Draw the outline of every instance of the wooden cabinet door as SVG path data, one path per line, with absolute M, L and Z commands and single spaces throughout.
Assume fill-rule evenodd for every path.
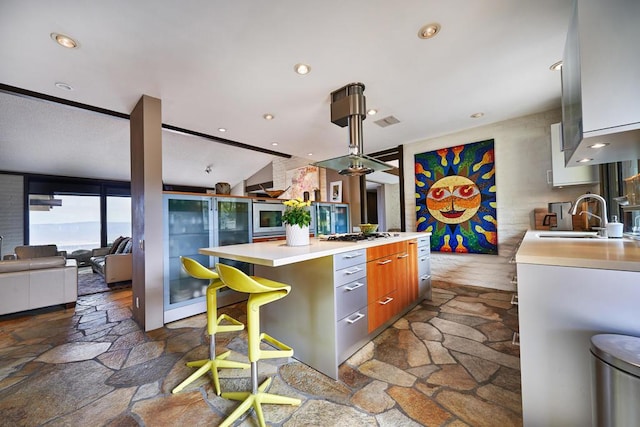
M 379 299 L 383 296 L 389 293 L 396 289 L 395 268 L 397 261 L 395 255 L 392 255 L 367 262 L 368 303 L 371 303 Z
M 408 259 L 407 280 L 408 285 L 411 289 L 410 292 L 412 296 L 410 302 L 412 302 L 419 297 L 419 278 L 420 274 L 419 267 L 419 250 L 417 238 L 408 242 L 408 251 L 409 255 Z
M 368 332 L 370 333 L 383 324 L 399 311 L 399 303 L 397 291 L 393 291 L 386 295 L 385 295 L 369 304 L 368 309 L 369 318 L 368 325 Z
M 413 286 L 414 282 L 412 277 L 409 277 L 410 255 L 409 251 L 407 251 L 396 254 L 396 263 L 394 274 L 397 281 L 397 285 L 396 287 L 398 298 L 398 302 L 397 306 L 398 312 L 410 305 L 414 301 L 416 300 L 418 295 L 417 288 Z

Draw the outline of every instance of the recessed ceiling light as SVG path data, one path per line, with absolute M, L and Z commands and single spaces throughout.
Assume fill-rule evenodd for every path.
M 368 115 L 373 115 L 377 114 L 378 111 L 375 109 L 369 109 L 367 112 Z
M 577 161 L 579 163 L 584 163 L 589 162 L 593 160 L 592 158 L 584 158 Z
M 441 28 L 440 24 L 435 23 L 431 23 L 424 26 L 418 31 L 418 37 L 422 39 L 429 39 L 434 37 L 440 32 Z
M 598 149 L 598 148 L 602 148 L 609 145 L 609 143 L 596 143 L 594 144 L 589 146 L 589 148 Z
M 271 145 L 274 146 L 278 146 L 278 142 L 272 142 Z
M 56 33 L 51 33 L 50 35 L 53 40 L 61 46 L 71 49 L 79 47 L 78 46 L 78 44 L 75 40 L 68 36 L 62 34 Z
M 309 153 L 306 155 L 311 156 L 313 155 L 313 153 Z
M 484 113 L 482 112 L 478 112 L 476 113 L 472 114 L 471 113 L 470 118 L 480 118 L 484 116 Z
M 294 66 L 294 71 L 299 74 L 301 75 L 305 75 L 309 73 L 311 71 L 311 67 L 309 65 L 301 63 L 299 63 Z
M 221 132 L 225 132 L 228 130 L 225 128 L 218 128 L 218 131 Z
M 73 87 L 65 83 L 61 82 L 57 82 L 56 81 L 55 86 L 61 89 L 69 91 L 73 90 Z
M 563 61 L 561 60 L 551 65 L 549 68 L 552 71 L 557 71 L 561 70 L 563 63 Z
M 267 113 L 263 115 L 263 118 L 266 120 L 270 120 L 274 119 L 274 115 L 270 114 L 271 113 Z

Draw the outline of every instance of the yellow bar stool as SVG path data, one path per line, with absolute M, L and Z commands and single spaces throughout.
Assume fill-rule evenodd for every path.
M 246 369 L 251 366 L 247 363 L 225 360 L 231 352 L 228 351 L 216 356 L 215 343 L 215 333 L 224 332 L 239 331 L 244 329 L 244 324 L 226 314 L 222 314 L 217 318 L 217 290 L 226 286 L 220 281 L 217 273 L 188 257 L 180 257 L 184 269 L 190 276 L 200 279 L 209 279 L 210 283 L 206 292 L 207 314 L 207 331 L 210 338 L 209 353 L 209 359 L 187 362 L 187 367 L 196 367 L 200 368 L 172 390 L 172 393 L 177 393 L 184 389 L 187 385 L 194 381 L 207 372 L 210 371 L 212 375 L 214 384 L 217 395 L 221 395 L 218 372 L 218 369 L 225 368 L 237 368 Z M 222 324 L 223 321 L 227 323 Z
M 260 307 L 284 297 L 290 292 L 291 287 L 285 284 L 253 276 L 249 276 L 234 267 L 219 263 L 217 269 L 220 278 L 225 285 L 234 290 L 249 294 L 247 305 L 248 355 L 251 366 L 251 392 L 229 392 L 221 394 L 223 398 L 243 401 L 224 421 L 219 427 L 228 427 L 253 406 L 261 427 L 266 426 L 261 404 L 276 404 L 301 405 L 300 399 L 267 393 L 265 390 L 271 385 L 272 377 L 268 378 L 258 387 L 258 370 L 257 363 L 259 359 L 289 357 L 293 356 L 293 349 L 266 334 L 260 332 Z M 264 350 L 260 348 L 261 342 L 265 342 L 276 348 L 276 350 Z

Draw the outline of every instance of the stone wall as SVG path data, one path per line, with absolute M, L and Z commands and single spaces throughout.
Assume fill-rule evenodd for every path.
M 7 254 L 11 254 L 16 246 L 20 246 L 24 244 L 23 194 L 24 179 L 21 175 L 0 174 L 0 234 L 3 238 L 0 259 Z

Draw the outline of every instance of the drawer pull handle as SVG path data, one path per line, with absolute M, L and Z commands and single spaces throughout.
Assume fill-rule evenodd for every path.
M 364 286 L 364 283 L 358 282 L 354 282 L 353 286 L 349 287 L 350 286 L 346 286 L 345 289 L 348 291 L 352 291 L 361 287 Z
M 411 241 L 408 243 L 411 245 L 417 244 L 417 242 Z
M 424 281 L 425 280 L 429 279 L 430 276 L 428 275 L 424 275 L 420 277 L 420 280 Z
M 407 258 L 409 255 L 407 254 L 403 254 L 405 255 L 400 255 L 396 257 L 399 259 Z
M 429 257 L 424 257 L 420 259 L 420 262 L 423 262 L 427 260 L 428 258 Z
M 350 259 L 358 257 L 362 255 L 361 253 L 355 253 L 351 254 L 348 254 L 343 257 L 345 259 Z
M 351 324 L 352 324 L 360 320 L 365 317 L 365 315 L 361 313 L 358 313 L 354 319 L 346 319 L 347 322 Z
M 384 265 L 392 262 L 392 259 L 389 259 L 384 261 L 380 261 L 376 264 L 380 265 Z
M 380 305 L 386 305 L 394 300 L 392 299 L 394 298 L 388 297 L 383 301 L 379 301 Z
M 357 267 L 352 270 L 346 270 L 345 273 L 347 275 L 351 275 L 359 272 L 363 270 L 362 269 L 358 267 Z

